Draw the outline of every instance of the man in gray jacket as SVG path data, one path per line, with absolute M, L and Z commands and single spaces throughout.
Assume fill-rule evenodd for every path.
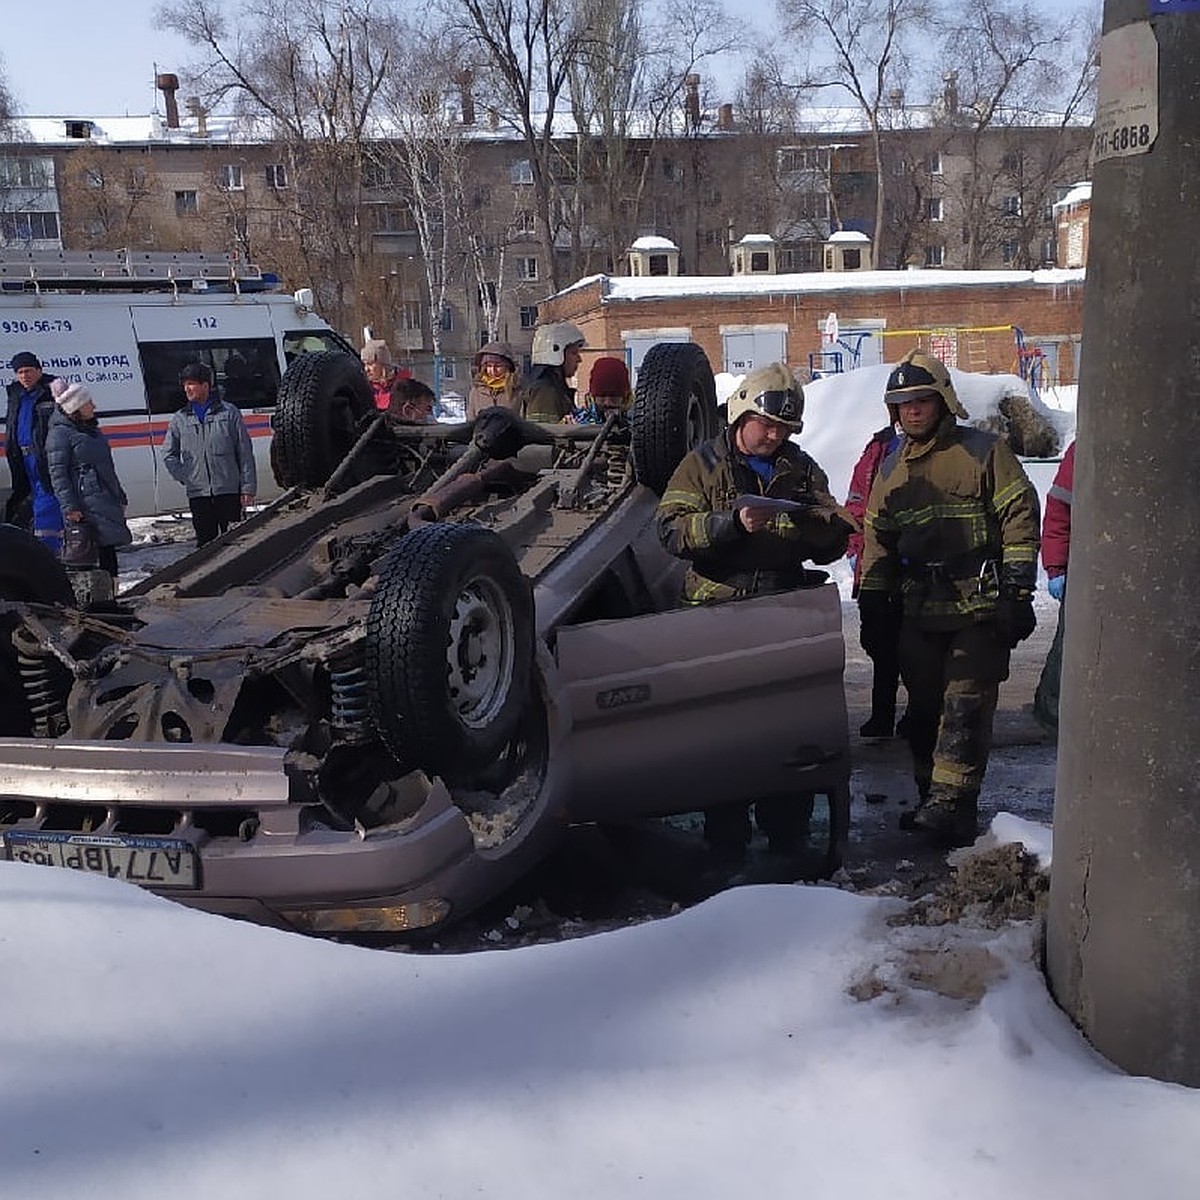
M 253 501 L 257 483 L 252 443 L 239 408 L 221 400 L 213 386 L 214 376 L 211 366 L 198 361 L 185 367 L 179 376 L 187 401 L 171 418 L 163 444 L 163 461 L 168 473 L 186 489 L 198 546 L 207 544 L 241 518 L 243 509 Z

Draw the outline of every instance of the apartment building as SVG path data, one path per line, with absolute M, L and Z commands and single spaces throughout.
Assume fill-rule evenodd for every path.
M 897 95 L 881 132 L 885 172 L 878 177 L 869 131 L 857 109 L 802 110 L 787 133 L 759 131 L 726 104 L 708 114 L 691 77 L 680 122 L 671 134 L 629 133 L 621 149 L 619 179 L 596 138 L 582 138 L 565 122 L 556 137 L 549 215 L 553 263 L 539 234 L 534 169 L 523 143 L 490 113 L 478 120 L 469 94 L 455 107 L 462 178 L 457 211 L 430 214 L 415 207 L 401 143 L 381 136 L 334 180 L 318 146 L 276 141 L 267 125 L 205 111 L 194 101 L 177 105 L 174 76 L 161 76 L 161 110 L 142 117 L 29 119 L 16 142 L 0 148 L 0 230 L 6 246 L 231 251 L 279 275 L 285 287 L 316 287 L 323 314 L 352 339 L 368 323 L 426 377 L 465 391 L 467 363 L 479 344 L 496 335 L 524 352 L 554 283 L 631 274 L 629 252 L 638 237 L 663 237 L 676 248 L 672 269 L 685 276 L 730 276 L 732 249 L 750 235 L 772 240 L 772 269 L 780 274 L 820 271 L 831 232 L 865 233 L 874 265 L 881 269 L 1037 268 L 1056 260 L 1054 206 L 1087 171 L 1088 129 L 1046 122 L 971 130 L 946 104 L 907 107 Z M 874 229 L 878 188 L 884 192 L 884 225 Z

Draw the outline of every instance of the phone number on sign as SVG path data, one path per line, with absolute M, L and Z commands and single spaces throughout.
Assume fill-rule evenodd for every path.
M 1147 147 L 1150 143 L 1150 126 L 1144 123 L 1137 125 L 1126 125 L 1098 131 L 1094 141 L 1094 153 L 1098 156 L 1125 151 L 1136 150 Z
M 64 319 L 50 320 L 17 321 L 5 320 L 0 321 L 0 332 L 7 333 L 41 333 L 70 332 L 72 328 L 71 321 Z

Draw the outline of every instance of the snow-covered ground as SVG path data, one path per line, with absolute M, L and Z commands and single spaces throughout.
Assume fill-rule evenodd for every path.
M 0 996 L 9 1036 L 0 1056 L 0 1196 L 58 1198 L 424 1198 L 726 1200 L 730 1197 L 1109 1200 L 1200 1196 L 1200 1091 L 1125 1076 L 1095 1054 L 1052 1002 L 1038 967 L 1037 923 L 1018 919 L 990 929 L 975 912 L 940 925 L 915 920 L 906 902 L 822 886 L 738 887 L 668 918 L 568 942 L 465 955 L 398 954 L 326 943 L 199 914 L 109 879 L 0 862 Z M 882 385 L 867 370 L 810 387 L 803 442 L 826 468 L 839 495 L 865 439 L 883 422 Z M 1003 812 L 992 821 L 993 840 L 1016 841 L 1048 860 L 1050 830 Z M 177 554 L 188 523 L 144 523 L 138 534 L 165 538 L 137 554 Z M 994 756 L 988 782 L 1020 786 L 1021 763 Z M 989 400 L 966 382 L 963 398 L 973 415 Z M 1030 466 L 1044 494 L 1054 463 Z M 1052 406 L 1070 437 L 1075 409 Z
M 901 925 L 905 905 L 825 887 L 769 886 L 734 889 L 668 919 L 564 943 L 461 956 L 402 955 L 323 943 L 192 912 L 117 882 L 17 864 L 0 864 L 0 948 L 7 1041 L 2 1054 L 0 1172 L 6 1197 L 200 1200 L 462 1198 L 575 1200 L 883 1197 L 952 1200 L 1181 1198 L 1200 1194 L 1200 1092 L 1122 1075 L 1094 1054 L 1050 1000 L 1038 969 L 1034 926 Z

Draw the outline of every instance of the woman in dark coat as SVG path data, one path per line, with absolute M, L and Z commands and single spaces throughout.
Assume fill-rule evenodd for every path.
M 83 385 L 59 379 L 52 386 L 57 408 L 51 418 L 46 444 L 47 463 L 52 485 L 67 524 L 86 522 L 90 527 L 98 552 L 99 567 L 117 579 L 116 547 L 131 544 L 132 536 L 124 517 L 127 497 L 117 477 L 110 448 L 96 420 L 93 397 Z

